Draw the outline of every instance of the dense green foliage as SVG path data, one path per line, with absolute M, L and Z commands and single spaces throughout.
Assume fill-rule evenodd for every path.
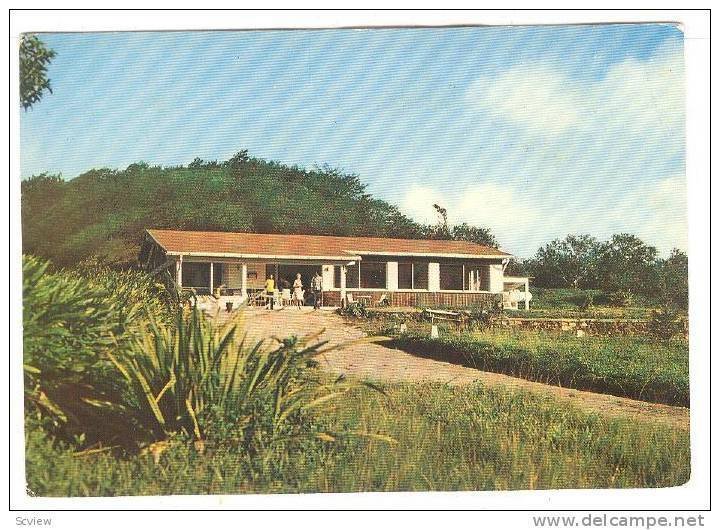
M 197 159 L 185 167 L 151 167 L 144 163 L 132 164 L 124 170 L 95 169 L 67 181 L 55 175 L 42 174 L 22 181 L 22 223 L 24 252 L 50 259 L 57 265 L 69 266 L 89 257 L 99 257 L 114 263 L 128 264 L 136 259 L 144 229 L 150 227 L 195 230 L 246 231 L 261 233 L 295 233 L 392 237 L 463 239 L 494 244 L 494 239 L 487 229 L 460 225 L 447 234 L 434 226 L 419 225 L 405 216 L 395 207 L 370 195 L 358 177 L 326 167 L 309 170 L 250 157 L 245 150 L 225 162 L 204 162 Z
M 312 439 L 263 453 L 263 459 L 232 446 L 209 447 L 202 455 L 186 444 L 171 445 L 160 457 L 156 465 L 150 455 L 133 456 L 121 459 L 107 452 L 74 456 L 72 444 L 53 443 L 30 421 L 26 433 L 28 490 L 40 496 L 72 496 L 308 492 L 470 490 L 661 487 L 685 484 L 690 474 L 689 432 L 650 423 L 588 415 L 546 396 L 487 389 L 481 386 L 451 387 L 439 384 L 418 384 L 389 386 L 385 395 L 365 389 L 355 391 L 338 401 L 339 406 L 320 417 L 318 428 L 326 432 L 351 431 L 389 434 L 397 443 L 369 436 L 347 436 L 334 442 Z
M 641 337 L 576 337 L 570 334 L 494 331 L 475 333 L 442 333 L 438 339 L 429 338 L 428 333 L 411 329 L 410 333 L 395 338 L 392 345 L 415 354 L 451 362 L 456 362 L 485 371 L 504 373 L 531 380 L 585 390 L 589 390 L 649 401 L 685 406 L 689 406 L 689 373 L 687 340 L 660 342 Z
M 47 67 L 56 54 L 54 50 L 48 48 L 36 35 L 28 34 L 22 34 L 20 41 L 20 104 L 26 110 L 31 107 L 41 99 L 46 91 L 52 92 L 50 81 L 47 76 Z
M 552 241 L 539 249 L 533 258 L 511 262 L 506 273 L 533 276 L 533 287 L 548 288 L 565 288 L 593 290 L 603 294 L 607 302 L 620 306 L 629 305 L 638 298 L 654 304 L 669 305 L 684 310 L 688 305 L 688 274 L 687 255 L 675 248 L 667 259 L 658 258 L 656 248 L 646 244 L 636 236 L 622 233 L 613 235 L 608 241 L 600 241 L 588 235 L 568 235 L 565 239 Z
M 47 263 L 27 256 L 23 263 L 25 396 L 27 411 L 41 420 L 48 430 L 67 440 L 79 440 L 83 444 L 117 445 L 132 452 L 180 435 L 201 443 L 221 425 L 232 425 L 232 432 L 226 434 L 247 450 L 257 443 L 270 444 L 278 437 L 312 434 L 303 415 L 316 406 L 337 397 L 353 387 L 343 381 L 327 384 L 306 367 L 322 344 L 309 347 L 293 338 L 271 348 L 260 343 L 248 347 L 237 333 L 237 322 L 218 327 L 196 309 L 186 314 L 180 306 L 163 305 L 153 290 L 157 289 L 140 273 L 104 271 L 85 278 L 79 272 L 47 272 Z

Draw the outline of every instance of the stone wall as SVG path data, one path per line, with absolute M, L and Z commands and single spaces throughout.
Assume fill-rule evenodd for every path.
M 494 322 L 494 327 L 525 330 L 569 332 L 578 336 L 591 335 L 627 335 L 648 334 L 648 320 L 610 319 L 576 319 L 554 318 L 517 318 L 504 316 Z M 683 334 L 687 337 L 689 328 L 688 319 L 682 319 Z

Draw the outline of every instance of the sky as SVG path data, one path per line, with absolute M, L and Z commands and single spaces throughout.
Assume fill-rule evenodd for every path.
M 319 30 L 45 34 L 40 37 L 58 53 L 48 69 L 53 91 L 21 116 L 21 177 L 47 172 L 72 178 L 94 167 L 122 168 L 141 160 L 153 165 L 185 165 L 195 158 L 225 160 L 243 148 L 253 156 L 307 167 L 326 164 L 360 176 L 371 194 L 397 205 L 404 213 L 421 222 L 437 222 L 433 202 L 447 208 L 449 221 L 490 227 L 503 249 L 525 258 L 552 239 L 585 232 L 602 240 L 617 232 L 633 232 L 665 255 L 673 248 L 687 249 L 683 33 L 670 24 L 619 24 L 611 25 Z

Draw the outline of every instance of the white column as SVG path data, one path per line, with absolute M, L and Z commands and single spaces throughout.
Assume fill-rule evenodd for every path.
M 340 271 L 340 299 L 341 297 L 340 303 L 341 307 L 345 305 L 346 299 L 346 277 L 347 269 L 346 265 L 342 265 Z
M 386 265 L 386 289 L 389 291 L 396 291 L 398 288 L 398 262 L 394 261 L 389 261 Z
M 241 263 L 241 296 L 244 300 L 247 296 L 247 263 Z
M 176 284 L 178 288 L 178 289 L 182 289 L 182 255 L 180 255 L 176 261 Z
M 334 287 L 334 267 L 331 265 L 322 265 L 322 283 L 323 291 L 326 291 Z
M 210 262 L 210 280 L 209 284 L 210 290 L 210 294 L 213 295 L 214 293 L 214 266 L 213 262 Z
M 529 281 L 526 277 L 524 286 L 525 288 L 525 310 L 528 311 L 529 309 L 529 299 L 528 295 L 529 291 Z
M 489 291 L 493 293 L 501 293 L 503 290 L 503 264 L 490 264 L 489 267 Z
M 439 263 L 435 262 L 430 262 L 428 265 L 428 290 L 431 292 L 435 292 L 440 291 L 440 270 Z

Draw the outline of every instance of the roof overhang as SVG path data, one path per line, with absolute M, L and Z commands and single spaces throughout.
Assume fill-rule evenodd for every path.
M 192 252 L 166 251 L 167 256 L 181 256 L 202 257 L 217 258 L 240 259 L 273 260 L 281 260 L 290 261 L 294 260 L 311 261 L 326 261 L 341 262 L 345 263 L 349 261 L 360 261 L 362 256 L 318 256 L 296 255 L 280 255 L 260 254 L 238 253 L 202 252 Z
M 501 260 L 510 258 L 512 256 L 508 254 L 472 254 L 450 253 L 438 253 L 394 252 L 370 251 L 354 250 L 352 251 L 346 251 L 361 255 L 372 256 L 370 255 L 383 256 L 414 257 L 425 257 L 458 259 L 494 259 Z

